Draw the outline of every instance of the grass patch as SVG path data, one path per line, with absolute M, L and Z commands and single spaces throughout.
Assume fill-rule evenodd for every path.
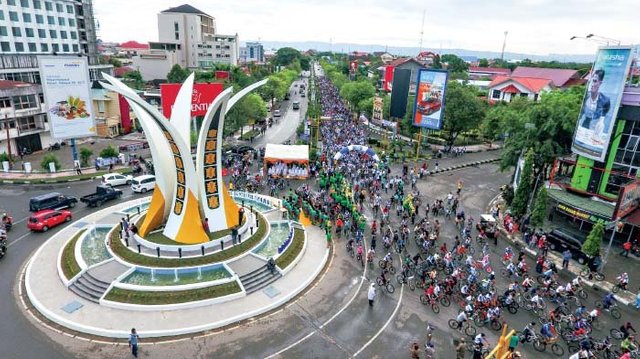
M 250 130 L 244 133 L 243 133 L 239 140 L 243 140 L 248 141 L 250 140 L 258 135 L 258 131 L 256 130 Z
M 76 243 L 81 236 L 85 232 L 85 228 L 74 235 L 70 241 L 64 247 L 61 259 L 61 266 L 63 273 L 68 280 L 70 280 L 82 271 L 75 257 L 75 247 Z
M 152 305 L 158 305 L 182 303 L 221 297 L 231 294 L 240 292 L 241 289 L 236 280 L 228 283 L 209 287 L 189 290 L 177 291 L 161 292 L 141 291 L 127 290 L 119 288 L 112 288 L 106 296 L 105 299 L 116 302 L 135 304 Z
M 145 240 L 158 244 L 165 245 L 181 245 L 181 244 L 163 235 L 162 230 L 157 232 L 151 233 L 144 237 Z M 216 240 L 231 234 L 231 229 L 226 229 L 220 231 L 212 232 L 208 234 L 210 240 Z M 142 223 L 146 214 L 141 216 L 139 221 L 135 224 L 139 228 L 141 223 Z M 247 220 L 247 216 L 243 216 L 243 225 Z
M 276 263 L 279 268 L 284 269 L 294 261 L 302 250 L 304 243 L 304 231 L 300 229 L 296 228 L 294 231 L 294 235 L 292 241 L 285 251 L 281 256 L 276 259 Z
M 160 258 L 141 255 L 128 248 L 120 241 L 118 231 L 111 231 L 110 246 L 114 253 L 128 263 L 152 267 L 167 267 L 171 268 L 189 266 L 196 266 L 224 261 L 237 256 L 251 249 L 261 241 L 265 237 L 268 224 L 266 220 L 262 215 L 258 213 L 259 225 L 253 236 L 243 240 L 241 244 L 230 247 L 226 247 L 224 251 L 198 257 L 190 258 Z

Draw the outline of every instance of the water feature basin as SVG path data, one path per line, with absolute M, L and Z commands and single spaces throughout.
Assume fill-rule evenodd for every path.
M 163 286 L 182 285 L 213 281 L 232 277 L 232 275 L 223 265 L 217 264 L 204 267 L 191 268 L 161 269 L 137 268 L 120 282 L 122 283 L 145 286 Z
M 262 213 L 270 211 L 275 209 L 275 208 L 266 204 L 260 202 L 247 199 L 239 197 L 233 197 L 234 201 L 239 205 L 241 205 L 244 200 L 244 203 L 245 207 L 250 208 L 252 205 L 255 211 L 256 210 Z
M 123 209 L 119 212 L 126 214 L 133 215 L 138 213 L 138 207 L 140 208 L 140 212 L 143 212 L 147 210 L 149 206 L 150 202 L 151 201 L 146 201 L 144 202 L 134 206 Z
M 268 258 L 275 256 L 278 252 L 278 248 L 287 240 L 290 230 L 290 225 L 286 221 L 277 222 L 271 223 L 271 230 L 268 238 L 252 251 L 256 254 Z
M 88 267 L 99 263 L 111 258 L 111 256 L 106 248 L 105 239 L 112 226 L 95 226 L 87 230 L 82 240 L 80 249 L 82 257 Z

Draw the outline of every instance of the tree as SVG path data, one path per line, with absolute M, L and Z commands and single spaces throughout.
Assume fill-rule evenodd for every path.
M 464 60 L 455 55 L 451 54 L 446 54 L 441 56 L 441 61 L 447 64 L 447 69 L 451 72 L 456 73 L 460 73 L 467 72 L 469 66 Z
M 119 153 L 113 146 L 109 145 L 100 152 L 100 157 L 105 158 L 107 158 L 118 157 Z
M 547 210 L 547 192 L 545 187 L 541 186 L 539 190 L 535 199 L 534 207 L 532 211 L 530 222 L 534 228 L 538 227 L 539 229 L 543 225 Z
M 197 71 L 195 74 L 195 82 L 211 82 L 215 80 L 214 72 L 210 71 Z
M 86 167 L 88 166 L 90 157 L 93 155 L 93 151 L 90 149 L 85 147 L 81 147 L 79 152 L 81 161 L 81 165 L 82 167 Z
M 293 61 L 302 57 L 301 53 L 297 50 L 291 47 L 285 47 L 278 49 L 273 59 L 273 62 L 275 65 L 284 66 L 290 65 Z
M 591 257 L 594 257 L 599 254 L 602 244 L 602 239 L 604 235 L 604 223 L 599 222 L 594 225 L 582 246 L 582 252 Z
M 122 62 L 118 59 L 114 57 L 110 57 L 108 63 L 112 65 L 117 68 L 120 67 L 122 67 Z
M 250 93 L 241 99 L 227 114 L 226 118 L 224 131 L 225 135 L 231 134 L 246 125 L 252 120 L 255 121 L 266 117 L 267 113 L 265 103 L 260 96 L 254 93 Z
M 46 154 L 40 164 L 42 169 L 46 171 L 49 171 L 49 163 L 54 163 L 55 165 L 56 170 L 60 170 L 61 169 L 61 165 L 59 159 L 53 154 Z
M 473 87 L 459 83 L 455 81 L 448 82 L 444 112 L 444 121 L 443 128 L 447 135 L 447 146 L 452 146 L 460 133 L 477 128 L 483 120 L 485 115 L 485 110 L 484 103 L 475 94 Z
M 132 87 L 136 89 L 143 89 L 144 85 L 144 82 L 141 73 L 137 70 L 133 70 L 135 71 L 130 71 L 125 73 L 123 76 L 123 80 L 127 83 Z
M 184 82 L 189 75 L 190 73 L 187 69 L 183 69 L 179 64 L 175 64 L 170 70 L 168 74 L 167 75 L 167 81 L 170 83 L 180 83 Z
M 514 198 L 511 204 L 511 211 L 514 216 L 521 217 L 526 214 L 529 200 L 533 185 L 533 169 L 534 153 L 533 149 L 529 149 L 525 156 L 525 161 L 522 169 L 520 173 L 520 177 Z
M 487 59 L 485 58 L 483 58 L 479 60 L 479 65 L 477 66 L 482 67 L 489 67 L 489 63 Z
M 356 82 L 348 82 L 343 85 L 340 89 L 340 93 L 341 97 L 347 100 L 351 105 L 354 110 L 360 111 L 363 109 L 359 108 L 362 101 L 371 98 L 375 95 L 375 88 L 372 84 L 367 81 L 360 81 Z

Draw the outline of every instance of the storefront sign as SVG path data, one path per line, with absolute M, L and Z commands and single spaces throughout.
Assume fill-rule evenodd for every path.
M 608 223 L 609 220 L 586 212 L 576 208 L 560 203 L 556 207 L 557 210 L 568 215 L 576 218 L 594 223 Z

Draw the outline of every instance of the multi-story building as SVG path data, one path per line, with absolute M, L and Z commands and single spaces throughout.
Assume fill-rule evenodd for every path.
M 36 151 L 49 146 L 52 141 L 50 136 L 45 104 L 41 85 L 14 81 L 0 80 L 0 153 L 9 153 L 15 157 L 23 150 Z
M 245 48 L 246 46 L 246 53 L 245 62 L 264 63 L 264 50 L 263 45 L 258 42 L 247 42 Z
M 192 69 L 209 67 L 216 63 L 224 63 L 236 65 L 239 57 L 238 35 L 221 35 L 216 33 L 216 27 L 215 18 L 187 4 L 168 9 L 158 13 L 158 26 L 159 42 L 150 42 L 150 48 L 154 50 L 163 50 L 175 52 L 177 56 L 178 62 L 181 66 Z

